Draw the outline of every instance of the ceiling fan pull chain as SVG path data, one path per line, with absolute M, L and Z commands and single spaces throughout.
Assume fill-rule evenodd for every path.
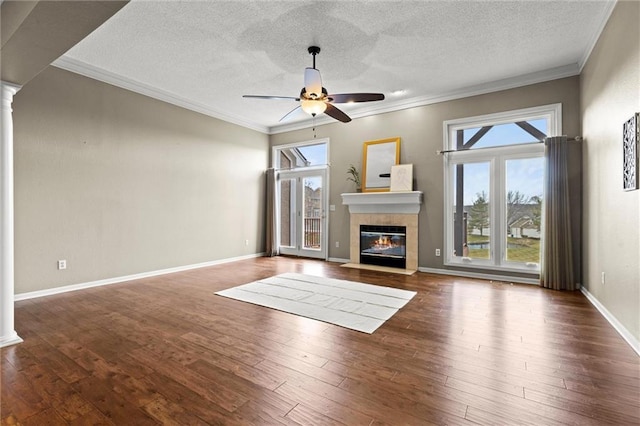
M 312 117 L 313 131 L 313 138 L 316 139 L 316 135 L 315 118 L 316 118 L 314 114 Z

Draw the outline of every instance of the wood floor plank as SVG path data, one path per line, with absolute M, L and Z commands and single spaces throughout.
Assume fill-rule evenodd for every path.
M 286 416 L 288 418 L 301 425 L 322 425 L 335 426 L 346 425 L 346 424 L 335 420 L 327 416 L 304 405 L 299 404 L 290 411 Z
M 478 399 L 489 399 L 494 402 L 498 402 L 505 408 L 513 412 L 512 416 L 516 421 L 516 417 L 522 417 L 523 413 L 527 413 L 531 416 L 547 419 L 549 421 L 557 419 L 560 423 L 568 423 L 583 425 L 599 425 L 601 421 L 597 421 L 581 413 L 568 414 L 565 410 L 559 410 L 550 405 L 529 399 L 524 398 L 524 396 L 515 396 L 504 392 L 493 390 L 477 384 L 449 378 L 444 386 L 451 388 L 473 395 L 476 399 L 469 402 L 469 406 L 475 406 Z
M 239 393 L 215 381 L 209 380 L 191 369 L 185 368 L 179 363 L 166 358 L 162 358 L 147 349 L 138 349 L 134 351 L 134 356 L 142 362 L 155 365 L 155 371 L 186 386 L 211 402 L 218 405 L 229 412 L 233 412 L 248 400 Z
M 67 425 L 67 421 L 61 417 L 59 415 L 53 408 L 49 408 L 45 410 L 40 412 L 35 415 L 28 418 L 21 422 L 23 426 L 40 426 L 44 425 L 51 426 L 63 426 Z
M 272 406 L 254 400 L 250 400 L 236 411 L 234 415 L 241 419 L 243 425 L 275 425 L 298 426 L 298 423 L 286 417 L 286 414 L 281 414 L 278 410 L 274 410 Z
M 33 365 L 23 371 L 25 375 L 33 384 L 34 391 L 54 409 L 58 415 L 66 421 L 71 421 L 88 413 L 93 409 L 93 406 L 85 400 L 81 398 L 71 385 L 64 380 L 57 374 L 58 372 L 49 368 L 47 364 L 40 364 L 38 365 Z
M 96 409 L 92 410 L 92 411 L 67 423 L 71 426 L 112 426 L 115 424 L 108 419 L 105 415 L 101 413 Z
M 218 368 L 263 388 L 272 391 L 283 383 L 284 379 L 265 372 L 257 368 L 240 363 L 225 357 L 218 357 L 214 358 L 201 359 L 188 364 L 188 367 L 197 371 L 197 366 L 204 364 Z
M 570 395 L 571 391 L 564 392 L 563 394 L 551 394 L 539 392 L 533 390 L 525 389 L 525 398 L 534 401 L 557 408 L 599 420 L 603 423 L 628 424 L 640 424 L 640 410 L 631 408 L 625 405 L 616 407 L 616 401 L 609 401 L 604 408 L 599 398 L 586 398 L 582 401 L 574 395 Z
M 264 359 L 268 358 L 275 359 L 285 359 L 287 363 L 295 362 L 297 361 L 315 367 L 320 368 L 326 364 L 327 359 L 300 349 L 295 348 L 291 348 L 282 343 L 265 340 L 266 344 L 262 344 L 250 336 L 242 335 L 228 335 L 215 341 L 225 345 L 241 348 L 246 351 L 256 354 Z
M 278 388 L 276 392 L 313 409 L 317 412 L 322 413 L 330 418 L 344 423 L 350 425 L 368 425 L 374 420 L 371 416 L 361 413 L 355 409 L 347 405 L 339 403 L 317 394 L 310 392 L 306 389 L 294 386 L 288 383 L 285 383 Z
M 89 372 L 66 355 L 50 345 L 45 344 L 34 347 L 30 347 L 29 351 L 34 354 L 34 358 L 38 360 L 38 364 L 46 364 L 51 370 L 55 371 L 57 376 L 68 383 L 73 383 L 88 376 Z
M 291 384 L 305 391 L 310 395 L 317 395 L 332 401 L 337 404 L 346 405 L 352 407 L 362 414 L 373 417 L 374 421 L 379 420 L 385 423 L 392 424 L 423 425 L 431 425 L 436 423 L 428 421 L 419 417 L 415 416 L 408 403 L 402 410 L 395 409 L 380 405 L 379 402 L 369 399 L 360 395 L 351 393 L 344 389 L 330 385 L 326 383 L 309 378 L 300 378 Z M 276 393 L 284 392 L 284 386 L 275 390 Z
M 161 423 L 156 421 L 130 402 L 125 398 L 115 393 L 100 379 L 96 377 L 91 376 L 74 383 L 74 389 L 80 394 L 82 398 L 88 401 L 92 404 L 105 416 L 115 424 L 157 425 Z
M 188 368 L 196 372 L 204 377 L 210 378 L 218 383 L 225 384 L 229 386 L 233 386 L 237 392 L 249 401 L 250 400 L 258 401 L 275 409 L 278 415 L 284 416 L 294 406 L 293 402 L 278 396 L 270 389 L 257 384 L 252 380 L 246 379 L 237 375 L 233 372 L 227 371 L 209 363 L 201 360 L 188 366 Z M 262 374 L 258 369 L 256 374 Z M 282 383 L 281 379 L 276 381 Z
M 187 333 L 180 336 L 180 339 L 202 348 L 203 353 L 208 353 L 211 355 L 218 354 L 248 365 L 256 365 L 264 359 L 263 357 L 255 354 L 251 351 L 234 345 L 229 345 L 223 344 L 218 340 L 213 340 L 209 338 L 206 338 L 196 333 Z M 180 345 L 180 342 L 176 342 L 176 345 Z
M 199 426 L 206 426 L 208 423 L 187 411 L 178 404 L 168 400 L 162 396 L 158 396 L 143 407 L 143 410 L 162 424 L 170 424 L 174 423 L 179 424 Z
M 203 396 L 186 386 L 170 378 L 158 373 L 153 373 L 140 380 L 151 388 L 163 396 L 169 401 L 173 401 L 186 411 L 196 416 L 209 424 L 216 425 L 221 425 L 225 424 L 234 425 L 243 425 L 242 417 L 238 418 L 235 413 L 231 413 L 218 405 L 213 403 Z
M 340 384 L 340 388 L 352 393 L 374 401 L 385 407 L 397 410 L 409 409 L 413 415 L 423 420 L 439 424 L 444 424 L 460 422 L 464 418 L 467 406 L 466 404 L 455 401 L 452 399 L 442 398 L 435 395 L 430 395 L 416 388 L 404 390 L 404 397 L 402 401 L 398 401 L 393 397 L 397 392 L 399 386 L 394 383 L 386 383 L 382 386 L 378 381 L 377 386 L 372 386 L 371 382 L 352 378 L 348 378 Z
M 6 385 L 2 382 L 2 389 L 0 393 L 0 415 L 3 422 L 8 423 L 11 421 L 21 422 L 41 412 L 50 408 L 33 390 L 31 383 L 29 383 L 27 378 L 23 378 L 20 372 L 20 377 L 12 383 Z
M 503 417 L 492 411 L 485 411 L 485 410 L 470 406 L 467 410 L 465 417 L 468 420 L 474 423 L 484 425 L 504 425 L 517 424 L 521 426 L 540 426 L 546 424 L 553 424 L 544 421 L 543 419 L 536 419 L 532 421 L 522 417 L 515 419 Z
M 0 420 L 5 424 L 113 425 L 117 424 L 274 425 L 319 424 L 376 425 L 482 424 L 555 425 L 640 424 L 640 358 L 580 292 L 558 292 L 534 286 L 417 272 L 411 276 L 345 268 L 334 263 L 298 258 L 258 258 L 16 302 L 14 327 L 25 342 L 0 350 Z M 286 272 L 304 273 L 416 291 L 416 296 L 372 335 L 214 295 L 216 291 Z
M 296 380 L 302 377 L 309 377 L 337 386 L 343 381 L 345 377 L 323 368 L 319 368 L 294 359 L 287 359 L 283 357 L 275 356 L 277 357 L 269 357 L 255 366 L 259 369 L 277 376 L 284 377 L 286 381 Z

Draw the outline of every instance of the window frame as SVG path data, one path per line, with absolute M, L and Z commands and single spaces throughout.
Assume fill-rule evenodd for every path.
M 562 134 L 562 105 L 561 103 L 444 121 L 443 126 L 444 137 L 442 146 L 446 152 L 443 156 L 444 174 L 444 265 L 459 267 L 534 274 L 539 275 L 541 265 L 506 260 L 507 237 L 506 220 L 507 215 L 506 194 L 506 165 L 508 160 L 542 157 L 544 153 L 544 144 L 532 142 L 492 147 L 485 147 L 456 150 L 456 134 L 458 130 L 513 123 L 518 121 L 547 120 L 547 136 L 556 136 Z M 458 256 L 453 256 L 454 242 L 454 186 L 456 164 L 489 162 L 489 207 L 490 221 L 489 226 L 491 238 L 489 259 L 475 259 Z M 543 242 L 541 239 L 541 251 Z
M 322 248 L 319 252 L 318 258 L 328 259 L 329 253 L 329 235 L 330 215 L 326 213 L 329 211 L 330 188 L 330 137 L 278 145 L 271 145 L 271 166 L 275 169 L 277 182 L 276 189 L 276 214 L 277 222 L 276 243 L 282 254 L 289 254 L 295 256 L 302 256 L 317 257 L 314 255 L 310 255 L 308 250 L 299 248 L 303 246 L 298 245 L 300 228 L 296 226 L 295 231 L 290 234 L 290 246 L 281 246 L 281 221 L 280 217 L 281 209 L 281 191 L 280 182 L 282 178 L 286 179 L 291 178 L 299 181 L 295 184 L 299 186 L 303 178 L 310 175 L 321 176 L 323 180 L 323 197 L 321 218 L 323 231 L 322 240 Z M 279 155 L 282 150 L 317 145 L 325 144 L 326 152 L 326 164 L 286 168 L 278 168 Z M 292 194 L 291 203 L 296 205 L 292 214 L 296 214 L 298 199 L 297 189 Z
M 272 146 L 271 163 L 271 167 L 277 170 L 320 170 L 329 168 L 330 150 L 330 138 L 322 138 L 320 139 L 316 139 L 286 144 Z M 323 143 L 326 147 L 326 163 L 317 165 L 298 167 L 294 167 L 286 169 L 282 169 L 278 167 L 278 156 L 281 150 L 317 145 L 322 145 Z

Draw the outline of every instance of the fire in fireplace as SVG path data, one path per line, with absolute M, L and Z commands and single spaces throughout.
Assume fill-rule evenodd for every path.
M 402 268 L 406 268 L 406 226 L 401 226 L 360 225 L 360 263 L 365 264 Z

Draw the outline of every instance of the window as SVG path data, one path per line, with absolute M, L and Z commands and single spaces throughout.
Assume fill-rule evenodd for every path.
M 541 247 L 543 243 L 541 230 L 543 197 L 544 145 L 540 141 L 546 137 L 561 134 L 561 104 L 545 106 L 444 122 L 445 140 L 445 219 L 445 264 L 485 269 L 539 272 Z
M 281 170 L 287 170 L 301 168 L 320 166 L 326 166 L 328 163 L 328 141 L 325 139 L 316 141 L 306 142 L 291 145 L 275 146 L 273 149 L 273 160 L 274 168 Z

